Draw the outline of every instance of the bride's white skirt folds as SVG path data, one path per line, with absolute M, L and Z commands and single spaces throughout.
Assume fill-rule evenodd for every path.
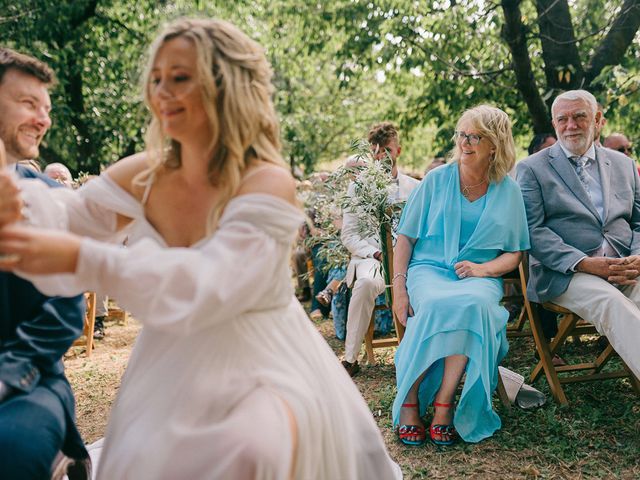
M 215 233 L 189 248 L 168 248 L 161 237 L 145 219 L 143 206 L 104 174 L 64 200 L 71 230 L 100 239 L 114 235 L 116 212 L 134 218 L 128 229 L 130 247 L 126 249 L 89 239 L 83 239 L 77 271 L 74 275 L 30 277 L 45 293 L 65 295 L 88 289 L 110 295 L 144 325 L 133 352 L 111 415 L 96 477 L 103 480 L 144 479 L 287 479 L 292 477 L 303 480 L 389 480 L 403 477 L 399 467 L 391 459 L 369 409 L 357 389 L 293 295 L 289 265 L 291 243 L 303 218 L 298 209 L 275 197 L 258 193 L 240 196 L 229 203 Z M 297 440 L 295 451 L 290 425 L 290 412 L 295 419 Z

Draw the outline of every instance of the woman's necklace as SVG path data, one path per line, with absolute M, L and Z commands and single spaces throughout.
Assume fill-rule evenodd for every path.
M 487 182 L 486 178 L 482 180 L 482 181 L 474 185 L 469 185 L 465 184 L 462 178 L 462 171 L 460 167 L 459 166 L 459 170 L 460 182 L 462 187 L 461 192 L 464 197 L 468 199 L 471 194 L 471 190 L 480 186 L 486 183 Z

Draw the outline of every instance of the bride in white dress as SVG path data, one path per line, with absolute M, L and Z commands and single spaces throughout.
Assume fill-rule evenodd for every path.
M 295 186 L 279 154 L 278 125 L 272 102 L 271 71 L 261 47 L 232 25 L 222 21 L 180 19 L 169 26 L 152 44 L 144 95 L 152 115 L 145 152 L 122 160 L 77 192 L 51 193 L 64 203 L 70 234 L 11 225 L 0 230 L 0 253 L 13 253 L 0 262 L 0 267 L 29 276 L 45 293 L 70 294 L 85 290 L 106 292 L 144 323 L 111 414 L 97 476 L 102 479 L 401 479 L 400 468 L 390 459 L 377 426 L 359 392 L 293 296 L 289 266 L 291 244 L 303 217 L 295 202 Z M 129 235 L 129 249 L 103 242 L 122 230 Z

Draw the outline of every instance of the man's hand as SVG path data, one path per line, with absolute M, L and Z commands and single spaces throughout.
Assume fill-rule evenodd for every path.
M 22 208 L 24 205 L 20 194 L 20 190 L 8 172 L 0 171 L 0 227 L 17 221 L 21 219 Z
M 611 283 L 621 285 L 632 285 L 636 283 L 636 278 L 640 273 L 640 263 L 637 256 L 622 258 L 596 257 L 586 257 L 576 265 L 576 271 L 590 274 L 598 276 L 606 280 Z
M 614 264 L 621 263 L 622 259 L 605 257 L 585 257 L 576 265 L 575 270 L 578 272 L 586 273 L 598 276 L 607 280 L 610 275 L 610 266 Z
M 456 275 L 461 279 L 469 277 L 487 277 L 487 272 L 484 264 L 478 264 L 465 260 L 455 264 L 454 267 Z
M 381 251 L 377 251 L 372 255 L 373 257 L 373 258 L 379 261 L 382 261 L 382 253 Z
M 611 283 L 621 285 L 634 285 L 637 283 L 636 279 L 640 274 L 640 256 L 635 255 L 634 255 L 620 259 L 621 263 L 610 265 L 608 281 Z

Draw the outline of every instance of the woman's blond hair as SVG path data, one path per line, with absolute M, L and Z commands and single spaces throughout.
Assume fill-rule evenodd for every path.
M 508 115 L 499 108 L 487 104 L 477 106 L 465 111 L 458 121 L 456 127 L 457 132 L 462 124 L 467 124 L 474 128 L 482 138 L 490 142 L 495 148 L 495 153 L 490 161 L 487 176 L 489 181 L 496 183 L 501 181 L 514 167 L 516 154 L 511 125 Z M 460 156 L 459 149 L 455 148 L 452 155 L 453 161 L 458 161 Z
M 181 18 L 167 25 L 150 46 L 149 57 L 142 80 L 145 102 L 153 114 L 145 138 L 149 167 L 136 176 L 134 182 L 141 184 L 151 181 L 155 173 L 164 168 L 173 169 L 181 167 L 180 143 L 164 135 L 159 121 L 150 106 L 150 77 L 156 55 L 165 42 L 178 37 L 186 38 L 193 43 L 197 57 L 197 76 L 201 86 L 202 100 L 213 134 L 209 145 L 212 153 L 208 166 L 208 180 L 220 190 L 209 216 L 207 228 L 208 233 L 214 230 L 224 209 L 239 188 L 243 174 L 252 163 L 258 160 L 284 166 L 280 153 L 279 127 L 276 113 L 271 98 L 274 90 L 271 82 L 272 70 L 266 59 L 263 48 L 232 24 L 221 20 Z

